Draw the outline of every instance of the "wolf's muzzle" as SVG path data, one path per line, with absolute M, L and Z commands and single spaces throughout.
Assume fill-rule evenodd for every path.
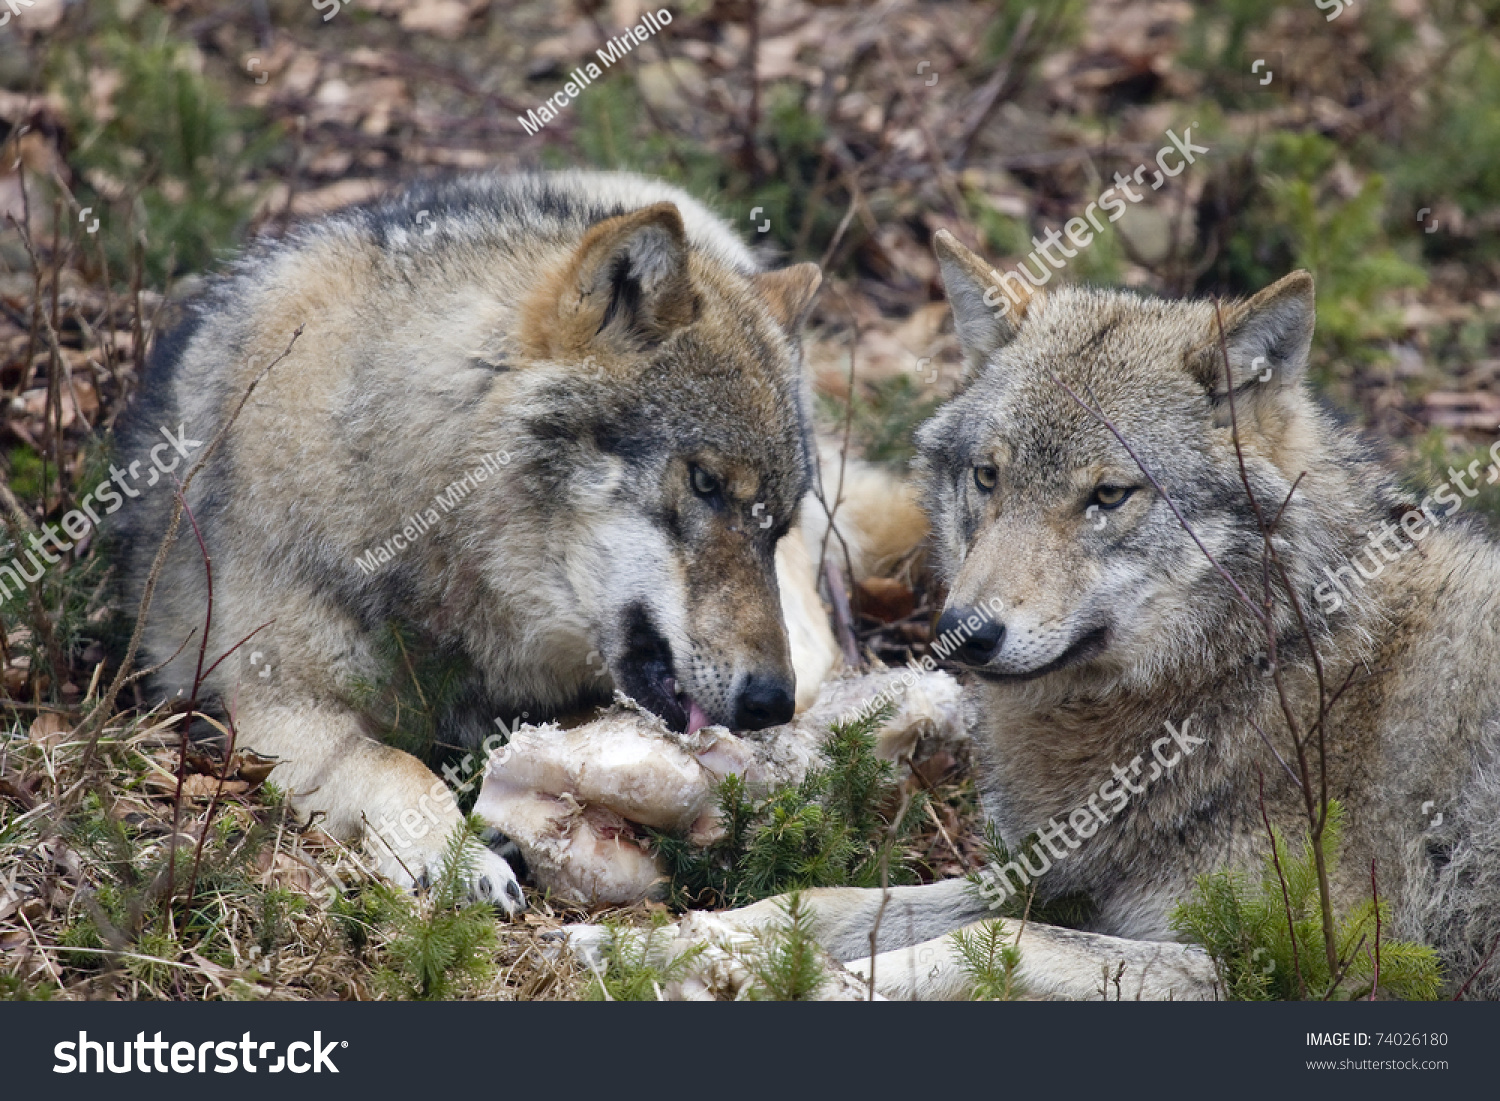
M 992 618 L 989 611 L 971 607 L 946 608 L 937 622 L 938 641 L 953 645 L 952 655 L 955 660 L 968 665 L 981 666 L 992 660 L 1002 646 L 1006 631 L 1003 624 Z M 973 618 L 980 619 L 980 627 L 971 631 L 964 622 Z
M 736 703 L 735 730 L 759 730 L 789 722 L 794 714 L 794 684 L 781 678 L 753 674 L 748 677 Z

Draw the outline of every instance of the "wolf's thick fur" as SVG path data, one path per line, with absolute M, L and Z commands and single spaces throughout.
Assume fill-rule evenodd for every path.
M 1262 532 L 1240 478 L 1213 304 L 1064 287 L 1013 311 L 996 292 L 989 266 L 943 233 L 936 250 L 973 380 L 918 433 L 938 563 L 950 585 L 946 621 L 995 596 L 1004 600 L 1003 630 L 968 647 L 983 807 L 1013 853 L 1029 835 L 1064 822 L 1122 770 L 1146 791 L 1054 843 L 1032 885 L 1041 901 L 1082 894 L 1094 907 L 1086 932 L 1030 931 L 1021 939 L 1023 970 L 1034 992 L 1098 997 L 1101 965 L 1127 964 L 1122 996 L 1213 997 L 1212 972 L 1200 950 L 1170 943 L 1169 912 L 1204 872 L 1256 868 L 1269 847 L 1258 796 L 1262 775 L 1269 818 L 1291 837 L 1307 829 L 1303 796 L 1256 731 L 1258 724 L 1287 761 L 1295 760 L 1267 659 L 1265 629 L 1247 612 L 1115 435 L 1067 394 L 1054 375 L 1109 418 L 1217 561 L 1257 601 L 1262 591 Z M 1324 664 L 1330 696 L 1355 671 L 1326 726 L 1328 794 L 1345 805 L 1345 849 L 1332 892 L 1340 909 L 1370 896 L 1371 864 L 1393 918 L 1382 933 L 1437 947 L 1451 991 L 1470 977 L 1500 931 L 1500 552 L 1455 505 L 1407 499 L 1377 460 L 1315 403 L 1303 382 L 1315 316 L 1312 278 L 1302 271 L 1222 311 L 1246 475 L 1269 522 L 1283 506 L 1274 541 Z M 975 889 L 954 882 L 901 890 L 880 925 L 886 994 L 942 996 L 961 978 L 943 934 L 986 913 Z M 1318 716 L 1316 675 L 1301 629 L 1278 582 L 1275 617 L 1280 676 L 1304 733 Z M 813 893 L 829 949 L 845 960 L 866 956 L 880 892 Z M 1420 504 L 1440 521 L 1403 552 L 1367 561 L 1366 537 Z M 1327 576 L 1355 560 L 1370 580 L 1344 578 L 1348 599 L 1333 599 Z M 1492 965 L 1470 987 L 1469 996 L 1500 997 L 1500 966 Z M 1190 755 L 1176 753 L 1166 725 L 1206 741 Z M 776 912 L 766 904 L 728 917 L 753 926 Z
M 381 744 L 362 689 L 385 676 L 379 642 L 393 623 L 470 670 L 437 734 L 443 743 L 476 745 L 499 716 L 544 716 L 607 700 L 617 686 L 676 727 L 717 723 L 752 729 L 791 718 L 792 674 L 772 557 L 807 491 L 811 453 L 807 391 L 796 334 L 820 279 L 813 264 L 767 273 L 721 221 L 681 190 L 622 173 L 482 177 L 413 190 L 389 202 L 338 214 L 250 252 L 192 308 L 189 320 L 161 343 L 119 447 L 124 458 L 143 457 L 163 426 L 208 441 L 259 372 L 306 326 L 288 358 L 271 369 L 188 497 L 214 568 L 210 661 L 267 622 L 250 647 L 277 656 L 269 684 L 231 657 L 208 680 L 208 693 L 234 714 L 240 743 L 283 758 L 275 776 L 302 812 L 323 812 L 326 826 L 348 837 L 405 820 L 406 851 L 374 845 L 387 874 L 421 876 L 438 858 L 458 812 L 445 786 L 414 758 Z M 167 560 L 147 624 L 145 659 L 164 662 L 203 624 L 208 596 L 201 553 L 189 531 Z M 159 491 L 132 502 L 121 516 L 129 596 L 138 601 L 173 502 Z M 505 862 L 482 853 L 479 882 L 511 909 L 522 897 Z M 156 678 L 167 695 L 191 687 L 197 640 Z

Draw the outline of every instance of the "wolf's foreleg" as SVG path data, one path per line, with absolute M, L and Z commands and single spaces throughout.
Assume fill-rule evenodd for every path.
M 880 889 L 831 888 L 802 891 L 802 904 L 810 911 L 818 942 L 850 971 L 867 981 L 871 963 L 871 933 L 879 920 L 874 966 L 877 992 L 890 999 L 940 1000 L 966 997 L 970 982 L 950 934 L 993 917 L 985 899 L 966 879 L 950 879 L 931 884 Z M 1098 999 L 1104 996 L 1129 1000 L 1204 1000 L 1216 997 L 1214 968 L 1201 948 L 1166 942 L 1132 940 L 1034 923 L 1027 923 L 1020 939 L 1021 963 L 1018 975 L 1028 996 L 1063 999 Z M 785 921 L 784 900 L 775 897 L 717 916 L 724 925 L 751 930 Z M 1012 919 L 1004 919 L 1008 938 L 1013 938 L 1021 923 Z
M 1215 974 L 1210 958 L 1201 948 L 1168 942 L 1138 941 L 1032 923 L 1024 926 L 1017 919 L 1001 919 L 1006 940 L 1018 944 L 1021 959 L 1016 975 L 1021 997 L 1070 1000 L 1210 1000 L 1216 999 Z M 873 961 L 876 991 L 891 1000 L 948 1000 L 968 998 L 971 982 L 952 934 L 919 944 L 878 954 Z M 869 955 L 845 961 L 844 967 L 867 982 L 872 964 Z
M 882 911 L 882 890 L 861 888 L 819 888 L 800 892 L 803 904 L 811 914 L 818 941 L 835 960 L 848 961 L 871 955 L 871 932 L 879 922 L 877 949 L 881 953 L 929 941 L 981 919 L 989 913 L 986 902 L 965 879 L 950 879 L 926 885 L 891 887 Z M 720 915 L 727 922 L 739 928 L 753 929 L 785 921 L 784 899 L 772 898 Z
M 344 840 L 364 842 L 383 875 L 407 887 L 436 879 L 449 839 L 462 820 L 455 798 L 444 782 L 412 756 L 366 737 L 353 713 L 315 704 L 301 706 L 255 701 L 243 706 L 236 718 L 237 745 L 279 758 L 272 780 L 287 792 L 292 808 L 299 816 L 321 815 L 323 829 Z M 514 872 L 501 856 L 476 843 L 469 889 L 473 897 L 494 902 L 513 915 L 524 907 L 524 898 Z

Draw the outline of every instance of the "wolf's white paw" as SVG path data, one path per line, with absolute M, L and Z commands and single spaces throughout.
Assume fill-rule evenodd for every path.
M 485 845 L 475 842 L 472 846 L 472 871 L 465 879 L 466 895 L 469 901 L 491 903 L 498 906 L 511 918 L 527 908 L 524 895 L 516 875 L 507 861 Z M 410 890 L 416 890 L 430 886 L 442 874 L 443 852 L 439 849 L 414 863 L 408 858 L 404 866 L 382 866 L 382 871 L 387 877 Z
M 498 854 L 486 847 L 477 846 L 478 852 L 474 872 L 468 882 L 470 898 L 490 902 L 501 907 L 512 918 L 527 908 L 523 892 L 517 877 L 508 862 Z

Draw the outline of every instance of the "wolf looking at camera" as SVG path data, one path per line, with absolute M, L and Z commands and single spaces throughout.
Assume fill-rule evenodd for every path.
M 326 829 L 352 839 L 396 820 L 435 822 L 407 852 L 371 841 L 384 873 L 407 882 L 431 873 L 459 816 L 447 787 L 412 756 L 381 744 L 361 686 L 379 682 L 391 624 L 468 670 L 436 734 L 440 743 L 477 745 L 496 716 L 544 716 L 606 701 L 617 688 L 680 731 L 712 724 L 755 730 L 791 719 L 795 689 L 774 558 L 809 485 L 810 420 L 797 334 L 820 281 L 814 264 L 765 272 L 725 224 L 681 190 L 629 174 L 493 175 L 416 188 L 392 200 L 340 213 L 254 248 L 192 305 L 186 322 L 160 342 L 119 445 L 126 457 L 146 449 L 163 425 L 209 441 L 258 375 L 302 333 L 264 378 L 187 498 L 213 566 L 210 662 L 259 628 L 250 648 L 276 654 L 273 676 L 244 676 L 233 657 L 208 677 L 207 692 L 234 719 L 239 744 L 282 759 L 275 775 L 301 814 L 322 813 Z M 163 696 L 190 690 L 209 597 L 201 551 L 185 526 L 160 576 L 143 643 Z M 138 603 L 172 507 L 171 494 L 146 495 L 121 514 L 128 596 Z M 513 911 L 523 897 L 505 860 L 481 850 L 474 887 Z
M 1307 830 L 1307 812 L 1276 681 L 1305 735 L 1319 716 L 1318 674 L 1289 592 L 1295 593 L 1333 698 L 1326 725 L 1328 795 L 1344 805 L 1344 851 L 1331 891 L 1340 913 L 1371 896 L 1371 868 L 1392 918 L 1381 935 L 1435 946 L 1451 993 L 1472 976 L 1500 937 L 1500 553 L 1475 520 L 1406 496 L 1382 464 L 1316 402 L 1305 383 L 1315 315 L 1313 278 L 1301 271 L 1222 311 L 1228 382 L 1214 304 L 1067 286 L 1014 307 L 1002 296 L 991 268 L 944 231 L 935 245 L 970 376 L 967 386 L 918 431 L 918 445 L 937 560 L 949 586 L 941 632 L 999 598 L 1006 610 L 966 637 L 956 658 L 969 669 L 981 805 L 1016 860 L 988 873 L 985 893 L 963 880 L 881 891 L 827 890 L 807 894 L 831 954 L 863 972 L 878 921 L 880 990 L 892 996 L 959 996 L 966 983 L 947 932 L 991 915 L 989 893 L 1087 901 L 1081 931 L 1029 923 L 1021 939 L 1022 979 L 1034 994 L 1098 998 L 1103 967 L 1126 997 L 1214 997 L 1214 973 L 1201 949 L 1177 944 L 1168 917 L 1202 874 L 1234 868 L 1256 873 L 1269 844 L 1261 809 L 1290 838 Z M 1266 627 L 1236 598 L 1219 567 L 1257 604 L 1263 595 L 1263 529 L 1241 478 L 1253 488 L 1287 575 L 1272 580 L 1277 669 L 1269 669 Z M 1408 541 L 1335 603 L 1316 596 L 1396 520 Z M 775 901 L 718 916 L 733 929 L 780 920 Z M 1500 998 L 1500 965 L 1493 961 L 1469 985 L 1468 996 Z M 1244 471 L 1231 424 L 1231 386 Z

